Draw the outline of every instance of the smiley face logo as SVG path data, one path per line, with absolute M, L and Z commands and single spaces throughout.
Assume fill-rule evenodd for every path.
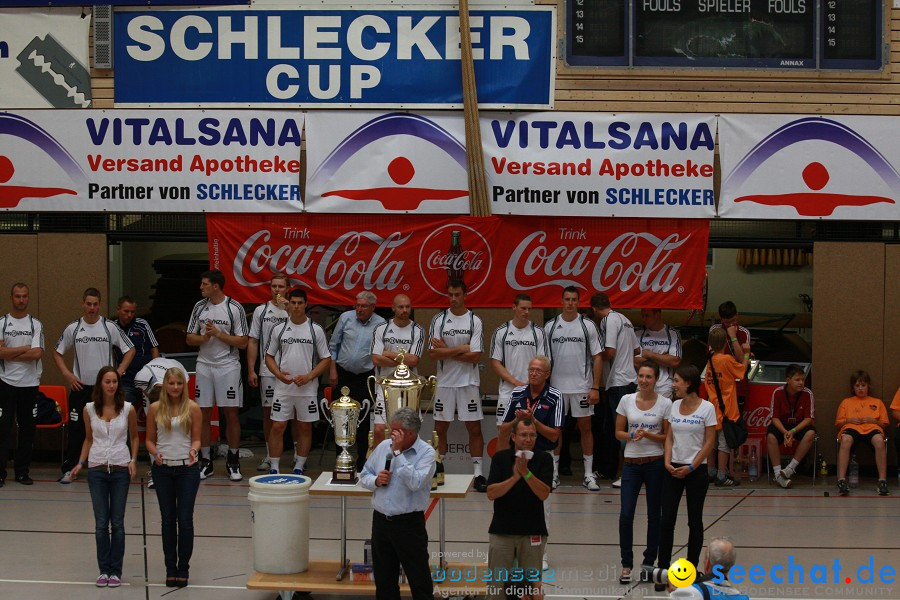
M 693 584 L 696 578 L 696 569 L 692 563 L 685 559 L 680 559 L 671 564 L 668 570 L 668 577 L 669 581 L 674 587 L 679 588 L 687 587 Z

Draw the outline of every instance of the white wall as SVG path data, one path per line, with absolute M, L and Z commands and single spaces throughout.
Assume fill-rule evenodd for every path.
M 813 275 L 812 266 L 800 267 L 786 267 L 754 268 L 748 271 L 737 267 L 737 249 L 715 249 L 713 252 L 714 264 L 709 270 L 709 286 L 707 310 L 714 312 L 719 304 L 727 300 L 734 301 L 740 312 L 799 313 L 806 312 L 800 297 L 801 292 L 813 296 Z

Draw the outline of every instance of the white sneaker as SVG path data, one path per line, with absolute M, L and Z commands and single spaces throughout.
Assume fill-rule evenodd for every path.
M 62 484 L 69 484 L 73 482 L 76 478 L 71 471 L 66 471 L 57 481 Z
M 612 483 L 612 487 L 617 489 L 621 488 L 622 479 L 620 478 Z
M 242 480 L 243 478 L 242 474 L 240 470 L 240 465 L 237 463 L 227 464 L 227 470 L 230 481 L 237 482 Z
M 600 489 L 593 474 L 587 476 L 583 479 L 583 483 L 584 487 L 591 491 L 599 491 Z
M 548 560 L 548 555 L 544 553 L 542 560 L 542 570 L 545 571 L 549 571 L 550 568 Z
M 558 488 L 560 484 L 560 478 L 558 474 L 553 475 L 552 485 L 552 489 L 554 489 L 554 490 Z
M 786 468 L 782 469 L 781 473 L 783 474 L 786 479 L 792 479 L 795 474 L 794 470 L 789 468 Z
M 775 480 L 781 487 L 786 489 L 792 486 L 792 482 L 789 477 L 785 476 L 785 470 L 781 470 L 775 478 Z
M 259 464 L 256 469 L 259 472 L 266 472 L 270 471 L 271 467 L 270 457 L 265 457 Z

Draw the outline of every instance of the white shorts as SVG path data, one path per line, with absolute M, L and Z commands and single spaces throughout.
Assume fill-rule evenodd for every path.
M 498 428 L 504 423 L 505 417 L 511 401 L 511 391 L 510 394 L 498 394 L 496 413 L 496 424 Z
M 259 384 L 259 389 L 261 401 L 263 407 L 271 407 L 275 396 L 275 392 L 276 378 L 273 376 L 261 376 L 258 378 Z
M 594 406 L 589 403 L 587 393 L 562 393 L 565 406 L 565 414 L 570 415 L 576 418 L 590 416 L 594 414 Z
M 195 380 L 195 400 L 201 408 L 211 408 L 215 405 L 222 407 L 242 407 L 243 394 L 240 364 L 223 367 L 213 367 L 203 364 L 197 364 Z
M 473 385 L 456 388 L 447 388 L 437 387 L 434 398 L 433 411 L 435 421 L 452 421 L 458 411 L 458 421 L 479 421 L 483 419 L 482 404 L 478 386 Z
M 729 447 L 725 437 L 724 431 L 725 430 L 721 429 L 717 431 L 717 450 L 722 452 L 729 453 L 733 450 Z
M 303 422 L 313 422 L 318 421 L 320 412 L 316 396 L 279 396 L 274 401 L 272 405 L 271 417 L 272 421 L 282 422 L 294 419 Z

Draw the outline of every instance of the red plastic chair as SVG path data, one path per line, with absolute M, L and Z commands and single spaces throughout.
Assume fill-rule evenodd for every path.
M 36 425 L 36 429 L 60 429 L 60 441 L 61 461 L 65 460 L 65 441 L 66 427 L 69 421 L 68 398 L 65 386 L 57 385 L 41 385 L 38 390 L 49 398 L 55 401 L 59 407 L 62 419 L 59 423 L 47 424 L 40 424 Z

